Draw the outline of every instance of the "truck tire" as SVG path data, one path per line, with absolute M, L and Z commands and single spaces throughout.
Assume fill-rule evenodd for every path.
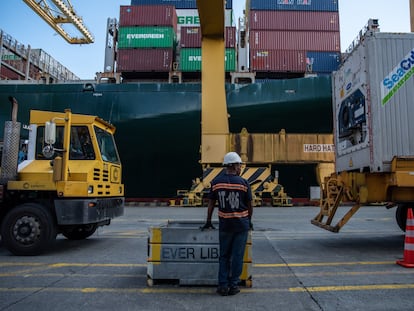
M 61 228 L 61 232 L 63 236 L 70 240 L 81 240 L 85 239 L 94 234 L 97 228 L 97 224 L 90 224 L 86 225 L 82 225 L 66 227 Z
M 399 204 L 396 211 L 396 219 L 397 223 L 401 230 L 405 232 L 406 230 L 407 212 L 409 205 L 405 204 Z
M 21 255 L 26 256 L 33 255 L 37 255 L 41 253 L 52 244 L 56 237 L 57 233 L 57 228 L 53 217 L 48 209 L 41 204 L 33 203 L 25 203 L 13 208 L 6 214 L 2 223 L 1 230 L 2 241 L 8 250 L 15 255 Z

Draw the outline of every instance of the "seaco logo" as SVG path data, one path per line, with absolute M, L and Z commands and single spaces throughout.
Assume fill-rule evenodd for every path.
M 400 62 L 383 80 L 381 86 L 381 96 L 382 104 L 385 105 L 391 98 L 405 83 L 414 73 L 414 49 L 412 49 Z

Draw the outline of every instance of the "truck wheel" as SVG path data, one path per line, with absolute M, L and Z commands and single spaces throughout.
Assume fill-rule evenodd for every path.
M 62 228 L 62 235 L 66 237 L 67 239 L 72 240 L 82 240 L 87 238 L 92 235 L 93 235 L 97 228 L 97 224 L 89 224 L 87 225 L 83 225 L 67 227 L 68 228 Z
M 2 240 L 6 248 L 15 255 L 37 255 L 43 251 L 53 242 L 56 237 L 57 233 L 56 225 L 53 217 L 48 209 L 42 205 L 35 203 L 26 203 L 11 209 L 6 215 L 2 223 L 1 232 Z
M 396 219 L 397 223 L 401 230 L 405 232 L 406 230 L 407 212 L 407 211 L 409 207 L 407 204 L 399 204 L 396 211 Z

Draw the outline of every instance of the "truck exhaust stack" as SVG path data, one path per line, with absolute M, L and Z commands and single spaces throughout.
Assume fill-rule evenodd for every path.
M 12 97 L 8 97 L 12 105 L 12 120 L 5 122 L 2 156 L 1 166 L 0 183 L 3 184 L 10 180 L 16 180 L 17 176 L 18 157 L 20 138 L 20 133 L 21 123 L 17 121 L 18 103 L 16 99 Z

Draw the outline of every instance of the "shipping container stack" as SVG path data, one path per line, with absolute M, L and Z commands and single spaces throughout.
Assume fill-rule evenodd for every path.
M 187 27 L 181 27 L 180 36 L 180 56 L 179 67 L 183 74 L 190 73 L 201 73 L 201 31 L 200 27 Z M 236 27 L 225 27 L 226 34 L 225 37 L 225 72 L 234 72 L 236 69 Z
M 328 74 L 337 69 L 340 63 L 340 42 L 338 0 L 250 0 L 248 8 L 249 48 L 250 71 L 255 72 L 257 79 L 302 77 L 308 74 Z
M 132 5 L 130 6 L 120 6 L 119 30 L 118 37 L 117 64 L 117 72 L 121 73 L 124 79 L 166 79 L 173 66 L 175 48 L 177 44 L 176 36 L 177 28 L 177 18 L 175 7 L 170 5 Z
M 166 6 L 173 6 L 177 17 L 176 32 L 177 44 L 172 63 L 172 70 L 179 72 L 181 77 L 187 81 L 195 80 L 199 81 L 201 77 L 201 39 L 200 24 L 196 0 L 131 0 L 131 7 L 157 6 L 161 7 Z M 227 0 L 225 11 L 226 40 L 225 71 L 230 72 L 235 71 L 236 65 L 236 29 L 232 27 L 233 21 L 232 0 Z M 124 71 L 125 68 L 121 67 L 117 71 Z M 120 29 L 124 28 L 120 20 Z M 120 38 L 118 44 L 122 43 Z M 121 54 L 126 52 L 120 50 Z M 136 68 L 141 64 L 136 64 Z
M 185 80 L 199 80 L 201 76 L 201 32 L 199 19 L 196 0 L 192 1 L 176 1 L 181 3 L 181 5 L 177 3 L 178 29 L 178 34 L 179 42 L 177 56 L 178 69 L 181 71 Z M 226 42 L 225 59 L 225 69 L 226 73 L 232 72 L 236 70 L 236 28 L 232 27 L 233 21 L 232 0 L 226 1 L 225 16 L 225 25 L 226 29 L 225 38 Z M 189 6 L 189 2 L 193 2 L 193 7 Z

